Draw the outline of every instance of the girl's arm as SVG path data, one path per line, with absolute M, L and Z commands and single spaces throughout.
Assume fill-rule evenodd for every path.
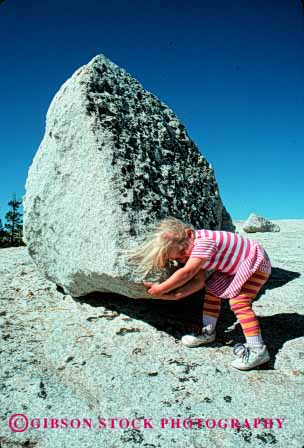
M 192 294 L 204 288 L 205 284 L 205 278 L 204 271 L 200 270 L 188 283 L 169 293 L 156 297 L 154 298 L 165 300 L 179 300 Z
M 177 299 L 181 299 L 190 295 L 204 288 L 205 284 L 205 275 L 203 270 L 200 270 L 197 275 L 196 275 L 186 284 L 178 288 L 176 291 L 172 292 L 177 298 Z
M 169 292 L 187 283 L 201 270 L 201 265 L 204 260 L 197 258 L 190 258 L 184 266 L 175 272 L 165 281 L 159 284 L 155 284 L 148 282 L 144 282 L 144 285 L 149 288 L 148 293 L 153 296 L 158 296 L 160 297 Z

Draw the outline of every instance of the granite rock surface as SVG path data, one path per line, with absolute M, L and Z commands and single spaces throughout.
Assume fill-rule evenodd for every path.
M 231 219 L 222 202 L 213 169 L 189 137 L 185 128 L 170 108 L 142 87 L 140 83 L 125 71 L 100 54 L 78 70 L 63 85 L 53 99 L 47 114 L 45 134 L 28 173 L 24 203 L 24 234 L 30 255 L 41 271 L 52 281 L 74 296 L 82 296 L 93 291 L 110 291 L 136 298 L 145 296 L 144 291 L 135 284 L 139 280 L 120 256 L 121 251 L 137 244 L 150 225 L 169 215 L 177 217 L 197 227 L 220 228 L 233 231 Z
M 182 346 L 180 341 L 194 315 L 198 316 L 201 308 L 200 297 L 184 299 L 178 302 L 167 302 L 156 300 L 134 300 L 108 293 L 100 293 L 77 299 L 58 291 L 54 283 L 46 280 L 28 255 L 26 248 L 0 249 L 1 386 L 0 439 L 2 448 L 66 448 L 70 447 L 145 448 L 205 448 L 265 447 L 269 446 L 302 448 L 304 439 L 303 418 L 304 365 L 303 332 L 304 325 L 303 282 L 304 221 L 279 221 L 281 233 L 263 233 L 254 235 L 269 253 L 273 267 L 271 278 L 254 304 L 254 308 L 260 320 L 264 339 L 270 351 L 271 363 L 250 372 L 231 370 L 232 346 L 244 340 L 240 328 L 224 301 L 215 343 L 208 346 L 191 349 Z M 30 428 L 26 431 L 17 433 L 8 430 L 8 419 L 15 413 L 24 414 L 29 419 L 39 416 L 41 429 Z M 186 419 L 227 419 L 228 427 L 182 429 L 182 422 Z M 81 421 L 81 428 L 51 429 L 51 418 L 71 420 L 77 418 Z M 126 426 L 110 429 L 109 418 L 137 419 L 138 429 Z M 281 430 L 274 419 L 272 428 L 268 418 L 285 419 Z M 106 419 L 108 426 L 99 430 L 98 418 Z M 170 428 L 172 418 L 180 420 L 181 427 Z M 240 422 L 240 428 L 231 428 L 232 417 Z M 144 417 L 153 423 L 153 428 L 144 428 Z M 257 428 L 249 427 L 257 417 L 262 421 Z M 92 421 L 92 430 L 83 424 L 84 418 Z M 162 430 L 161 419 L 169 418 L 169 423 Z M 241 233 L 243 223 L 238 221 L 237 226 Z M 49 428 L 42 428 L 45 418 Z M 22 419 L 17 423 L 22 428 Z
M 243 230 L 247 233 L 266 232 L 278 232 L 280 231 L 280 227 L 276 224 L 265 218 L 252 213 L 247 220 L 243 226 Z

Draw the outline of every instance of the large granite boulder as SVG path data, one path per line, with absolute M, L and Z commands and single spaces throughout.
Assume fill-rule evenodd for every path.
M 246 233 L 267 232 L 278 232 L 280 231 L 280 227 L 276 224 L 275 224 L 263 217 L 257 215 L 253 213 L 251 213 L 249 217 L 245 223 L 243 227 L 243 229 Z
M 53 99 L 47 114 L 45 135 L 28 173 L 24 203 L 24 235 L 30 256 L 47 277 L 73 296 L 82 296 L 94 291 L 111 291 L 135 298 L 144 296 L 142 286 L 135 283 L 139 280 L 121 256 L 121 251 L 137 244 L 148 226 L 169 215 L 177 217 L 198 227 L 234 230 L 230 217 L 222 203 L 212 167 L 201 154 L 172 110 L 145 89 L 125 71 L 100 54 L 78 70 L 63 85 Z

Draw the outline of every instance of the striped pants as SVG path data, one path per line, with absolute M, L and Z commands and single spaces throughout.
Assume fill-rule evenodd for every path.
M 261 334 L 260 326 L 257 318 L 252 308 L 252 300 L 256 297 L 262 286 L 266 282 L 269 277 L 269 274 L 264 272 L 258 271 L 244 284 L 238 296 L 229 299 L 229 303 L 232 311 L 233 311 L 241 326 L 245 337 L 256 336 Z M 207 291 L 206 291 L 203 310 L 203 316 L 208 316 L 218 318 L 220 311 L 221 300 L 225 300 L 218 297 Z

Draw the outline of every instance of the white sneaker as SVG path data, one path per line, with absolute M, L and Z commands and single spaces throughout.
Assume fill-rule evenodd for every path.
M 267 349 L 266 345 L 264 345 L 260 348 L 250 347 L 246 344 L 236 344 L 234 348 L 233 347 L 233 352 L 238 358 L 234 360 L 231 364 L 231 366 L 237 369 L 242 370 L 249 370 L 265 363 L 269 361 L 270 359 L 269 353 Z
M 204 328 L 202 330 L 202 334 L 197 336 L 191 335 L 187 335 L 183 336 L 181 340 L 182 344 L 188 347 L 195 347 L 204 344 L 206 344 L 214 342 L 216 336 L 216 332 L 208 333 Z

